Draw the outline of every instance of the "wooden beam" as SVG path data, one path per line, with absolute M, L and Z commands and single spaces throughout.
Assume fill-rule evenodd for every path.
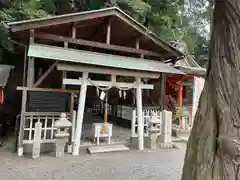
M 39 86 L 50 73 L 50 71 L 51 73 L 56 66 L 57 64 L 57 62 L 54 62 L 48 69 L 37 81 L 34 85 L 33 88 L 34 86 L 34 88 Z
M 79 94 L 80 91 L 78 90 L 69 90 L 59 89 L 43 88 L 31 88 L 18 86 L 17 89 L 18 91 L 22 91 L 26 90 L 29 91 L 33 91 L 48 92 L 55 92 L 70 93 Z
M 26 30 L 34 28 L 37 28 L 51 26 L 69 23 L 76 22 L 80 21 L 93 19 L 98 18 L 110 16 L 115 14 L 114 11 L 104 10 L 93 13 L 90 13 L 82 12 L 71 14 L 61 15 L 53 17 L 42 18 L 37 20 L 30 20 L 18 22 L 8 23 L 9 27 L 10 27 L 12 32 L 14 32 Z
M 65 71 L 80 72 L 84 72 L 101 74 L 114 75 L 129 76 L 147 78 L 158 79 L 160 75 L 160 73 L 145 72 L 135 71 L 130 71 L 122 69 L 123 70 L 119 69 L 107 68 L 103 67 L 99 68 L 89 66 L 77 65 L 66 64 L 60 63 L 62 64 L 57 64 L 57 70 Z
M 112 87 L 131 88 L 135 88 L 137 87 L 136 83 L 128 83 L 120 82 L 104 81 L 96 81 L 92 80 L 90 83 L 88 80 L 87 85 L 90 86 L 96 86 L 109 87 L 113 86 Z M 67 78 L 63 79 L 63 84 L 74 85 L 81 85 L 83 84 L 83 80 L 82 78 L 78 79 L 70 79 Z M 154 89 L 154 85 L 150 84 L 140 84 L 142 90 L 143 89 Z
M 146 50 L 138 49 L 134 48 L 126 47 L 115 45 L 103 43 L 91 41 L 80 39 L 75 39 L 67 37 L 50 34 L 44 33 L 39 33 L 34 36 L 37 38 L 39 38 L 47 40 L 51 40 L 61 42 L 65 42 L 65 41 L 72 44 L 76 44 L 85 46 L 94 47 L 98 48 L 111 50 L 125 52 L 137 54 L 142 54 L 148 56 L 158 57 L 162 57 L 161 55 L 155 52 L 150 51 Z

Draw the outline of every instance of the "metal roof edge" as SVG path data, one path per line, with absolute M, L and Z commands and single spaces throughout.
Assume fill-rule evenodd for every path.
M 21 24 L 34 22 L 37 21 L 51 20 L 60 18 L 65 17 L 77 16 L 79 15 L 90 14 L 98 12 L 110 11 L 115 9 L 119 9 L 115 7 L 110 7 L 111 8 L 94 9 L 96 10 L 83 11 L 79 12 L 71 13 L 66 14 L 58 15 L 49 16 L 41 18 L 37 18 L 26 20 L 10 22 L 7 23 L 8 26 L 17 25 Z

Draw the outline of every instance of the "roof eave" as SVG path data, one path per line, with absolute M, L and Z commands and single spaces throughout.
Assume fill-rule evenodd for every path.
M 205 76 L 206 74 L 206 69 L 204 68 L 194 67 L 190 67 L 179 65 L 175 66 L 174 67 L 182 71 L 186 74 L 188 75 L 199 76 Z

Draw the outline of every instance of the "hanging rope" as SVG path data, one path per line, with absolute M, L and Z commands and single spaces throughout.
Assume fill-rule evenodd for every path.
M 111 89 L 113 87 L 111 86 L 107 87 L 103 88 L 105 87 L 101 87 L 97 85 L 92 81 L 90 81 L 92 80 L 88 78 L 87 80 L 89 80 L 87 81 L 98 89 L 102 91 L 107 91 Z
M 96 87 L 97 91 L 97 95 L 99 96 L 99 95 L 101 96 L 100 92 L 99 91 L 99 90 L 105 93 L 105 95 L 106 95 L 108 91 L 112 88 L 112 86 L 106 87 L 101 87 L 97 85 L 92 81 L 90 80 L 92 79 L 87 78 L 89 79 L 87 79 L 89 83 Z M 103 132 L 106 133 L 108 132 L 108 124 L 107 120 L 108 122 L 107 118 L 108 114 L 107 113 L 108 107 L 107 96 L 105 99 L 105 106 L 104 117 L 104 121 Z
M 116 88 L 119 89 L 119 95 L 120 99 L 122 97 L 126 98 L 127 93 L 125 92 L 131 89 L 133 89 L 136 84 L 137 83 L 133 83 L 131 87 L 121 87 L 116 84 L 115 85 Z M 114 86 L 102 87 L 101 87 L 97 85 L 89 78 L 87 78 L 88 82 L 97 88 L 96 89 L 96 90 L 98 97 L 100 94 L 99 90 L 102 91 L 107 94 L 107 92 Z M 108 114 L 107 113 L 108 107 L 107 96 L 105 99 L 105 103 L 104 120 L 104 126 L 103 130 L 106 134 L 108 131 L 108 125 L 107 118 Z

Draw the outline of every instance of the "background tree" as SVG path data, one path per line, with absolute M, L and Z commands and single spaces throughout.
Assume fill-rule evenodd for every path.
M 169 42 L 181 40 L 185 41 L 187 45 L 187 52 L 190 54 L 194 54 L 197 60 L 204 63 L 207 58 L 206 57 L 208 53 L 206 50 L 202 50 L 202 47 L 208 47 L 208 35 L 204 28 L 209 21 L 209 9 L 206 8 L 206 0 L 199 0 L 193 2 L 189 0 L 130 0 L 62 0 L 10 0 L 0 0 L 0 20 L 4 22 L 7 21 L 14 21 L 41 17 L 89 10 L 113 6 L 118 6 L 138 21 L 160 36 L 160 37 Z M 8 35 L 2 32 L 0 26 L 0 37 L 1 35 L 0 44 L 4 47 L 9 47 L 5 37 Z
M 188 142 L 187 149 L 183 171 L 182 180 L 236 180 L 240 179 L 239 167 L 240 163 L 239 159 L 240 141 L 240 108 L 239 104 L 240 84 L 238 83 L 240 79 L 240 38 L 239 34 L 240 26 L 240 2 L 237 0 L 215 0 L 215 7 L 213 21 L 213 26 L 211 39 L 210 56 L 209 66 L 206 77 L 205 85 L 201 96 L 199 105 L 192 131 Z

